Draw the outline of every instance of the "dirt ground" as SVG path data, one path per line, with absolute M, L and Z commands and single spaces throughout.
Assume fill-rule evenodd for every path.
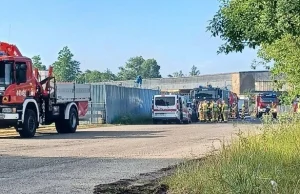
M 218 149 L 221 145 L 220 141 L 230 141 L 234 133 L 238 133 L 239 129 L 246 130 L 251 126 L 238 125 L 238 127 L 234 127 L 233 124 L 210 124 L 170 125 L 151 125 L 117 126 L 88 129 L 80 129 L 76 134 L 58 134 L 54 131 L 42 132 L 36 137 L 31 139 L 21 139 L 16 135 L 5 135 L 1 134 L 0 149 L 1 158 L 0 163 L 1 167 L 0 172 L 0 186 L 2 192 L 17 193 L 94 193 L 110 193 L 108 189 L 129 188 L 144 193 L 156 188 L 155 181 L 167 173 L 171 173 L 173 168 L 169 167 L 177 164 L 185 159 L 203 157 L 207 153 L 214 149 Z M 148 191 L 142 192 L 141 188 L 145 188 L 145 183 Z M 163 193 L 164 189 L 163 187 L 158 190 Z M 112 187 L 113 184 L 120 185 Z

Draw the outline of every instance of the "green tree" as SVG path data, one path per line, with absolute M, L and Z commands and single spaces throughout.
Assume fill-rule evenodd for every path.
M 191 76 L 196 76 L 200 75 L 200 70 L 198 70 L 198 69 L 194 64 L 191 69 L 191 72 L 189 72 L 190 77 Z
M 258 55 L 262 60 L 260 63 L 266 66 L 265 64 L 269 64 L 271 61 L 275 61 L 274 66 L 270 69 L 271 71 L 277 87 L 279 90 L 285 86 L 287 90 L 288 88 L 290 99 L 286 93 L 284 97 L 287 101 L 291 101 L 297 94 L 300 94 L 300 37 L 295 37 L 291 35 L 285 35 L 280 39 L 276 40 L 274 43 L 267 45 L 262 45 L 261 49 L 259 50 Z
M 73 55 L 74 56 L 70 50 L 66 45 L 62 50 L 59 51 L 58 55 L 58 59 L 53 64 L 53 72 L 55 76 L 57 81 L 66 82 L 68 82 L 75 81 L 77 77 L 78 78 L 81 72 L 80 69 L 80 62 L 73 59 Z
M 133 57 L 129 59 L 126 63 L 124 67 L 119 67 L 119 69 L 118 78 L 121 80 L 128 80 L 137 79 L 135 78 L 139 75 L 141 75 L 143 79 L 148 78 L 161 78 L 160 71 L 160 67 L 155 59 L 149 59 L 145 60 L 142 56 L 136 56 L 138 57 Z
M 220 0 L 220 8 L 209 23 L 207 30 L 211 32 L 214 37 L 220 37 L 225 42 L 219 49 L 219 53 L 241 52 L 246 47 L 255 48 L 264 44 L 270 44 L 279 39 L 284 35 L 289 34 L 298 36 L 300 31 L 300 18 L 299 14 L 300 10 L 300 5 L 298 0 L 263 0 L 259 1 L 255 0 Z
M 102 74 L 102 81 L 106 82 L 107 81 L 113 81 L 117 80 L 117 76 L 113 73 L 112 73 L 110 69 L 107 68 Z
M 86 77 L 86 72 L 85 72 L 78 74 L 76 78 L 76 83 L 81 83 L 79 84 L 88 83 Z
M 46 70 L 46 66 L 42 64 L 40 55 L 35 55 L 37 56 L 33 56 L 32 59 L 32 63 L 33 67 L 38 69 L 39 70 L 44 71 L 42 70 Z
M 223 40 L 224 44 L 219 47 L 218 53 L 242 52 L 246 47 L 254 49 L 259 48 L 258 53 L 259 61 L 255 61 L 255 65 L 263 65 L 272 72 L 273 77 L 279 88 L 286 84 L 293 95 L 300 92 L 300 89 L 297 85 L 300 75 L 298 58 L 299 58 L 300 43 L 299 39 L 300 31 L 300 7 L 299 0 L 222 0 L 219 9 L 209 24 L 208 29 L 214 37 L 219 37 Z
M 149 59 L 145 60 L 142 64 L 142 77 L 145 78 L 161 78 L 160 69 L 160 67 L 155 59 Z
M 87 75 L 87 79 L 89 83 L 95 83 L 102 82 L 103 80 L 102 76 L 104 75 L 99 71 L 95 70 L 92 71 L 88 72 Z
M 108 69 L 107 69 L 103 72 L 101 72 L 96 70 L 90 71 L 92 70 L 86 70 L 85 72 L 81 73 L 80 74 L 77 78 L 77 83 L 96 83 L 109 81 L 113 81 L 117 79 L 116 75 L 115 75 Z
M 184 77 L 184 75 L 181 69 L 180 71 L 176 72 L 173 73 L 172 77 Z

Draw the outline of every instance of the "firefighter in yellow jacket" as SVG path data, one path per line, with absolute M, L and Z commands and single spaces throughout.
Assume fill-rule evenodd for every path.
M 218 105 L 216 101 L 213 101 L 213 102 L 212 117 L 214 122 L 217 122 L 219 119 L 218 109 Z
M 202 105 L 203 108 L 204 120 L 206 123 L 208 120 L 208 104 L 206 100 L 205 100 Z
M 246 105 L 242 104 L 241 117 L 243 119 L 245 119 L 245 113 L 246 109 L 245 111 L 245 106 Z
M 222 105 L 220 101 L 220 100 L 217 101 L 218 109 L 218 121 L 223 121 L 222 112 Z
M 212 99 L 209 103 L 208 108 L 208 119 L 210 122 L 214 122 L 214 117 L 213 112 L 214 102 Z
M 234 119 L 235 119 L 237 118 L 237 114 L 238 108 L 236 103 L 233 103 L 232 108 L 232 110 L 231 115 L 232 113 L 231 117 Z
M 229 108 L 227 103 L 223 100 L 222 103 L 221 107 L 223 108 L 221 108 L 222 114 L 221 112 L 222 116 L 222 120 L 225 122 L 228 122 L 228 117 L 229 111 L 228 107 Z
M 201 100 L 198 104 L 198 110 L 199 116 L 199 120 L 201 123 L 204 119 L 203 110 L 202 103 Z
M 276 103 L 272 102 L 271 107 L 272 116 L 275 120 L 277 117 L 277 107 Z

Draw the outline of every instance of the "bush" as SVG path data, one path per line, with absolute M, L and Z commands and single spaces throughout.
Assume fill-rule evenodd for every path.
M 148 124 L 152 123 L 152 119 L 151 116 L 147 116 L 133 115 L 127 114 L 129 115 L 124 115 L 117 118 L 113 121 L 113 124 L 122 124 L 126 125 L 141 124 Z
M 172 176 L 165 179 L 163 183 L 168 185 L 171 193 L 240 193 L 300 193 L 300 124 L 299 116 L 293 115 L 281 115 L 278 121 L 275 123 L 266 118 L 262 127 L 262 133 L 254 136 L 246 136 L 240 133 L 238 140 L 233 142 L 230 146 L 223 146 L 219 154 L 209 157 L 202 162 L 183 163 Z

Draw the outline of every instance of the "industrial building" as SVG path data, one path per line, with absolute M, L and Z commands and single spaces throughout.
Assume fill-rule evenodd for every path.
M 274 91 L 274 84 L 271 78 L 271 75 L 269 71 L 246 71 L 244 72 L 238 72 L 217 74 L 213 74 L 196 76 L 190 77 L 168 78 L 143 79 L 142 88 L 154 89 L 158 89 L 164 92 L 175 92 L 180 90 L 182 94 L 186 90 L 187 92 L 192 89 L 198 87 L 200 85 L 204 86 L 211 85 L 214 87 L 226 87 L 234 92 L 239 95 L 252 92 Z M 123 86 L 132 87 L 136 86 L 134 80 L 128 80 L 126 81 L 121 81 L 105 82 L 105 84 L 121 85 Z
M 274 83 L 271 78 L 271 75 L 269 71 L 244 71 L 242 72 L 238 72 L 215 74 L 209 74 L 190 77 L 162 78 L 147 79 L 143 79 L 142 88 L 159 90 L 164 93 L 174 93 L 178 92 L 182 93 L 188 93 L 191 89 L 199 87 L 200 85 L 205 86 L 210 85 L 214 87 L 218 87 L 222 88 L 226 87 L 230 90 L 239 95 L 242 95 L 251 92 L 258 92 L 271 91 L 275 90 Z M 100 84 L 115 85 L 129 87 L 137 87 L 135 81 L 136 80 L 127 80 L 125 81 L 119 81 L 103 82 Z M 47 71 L 40 71 L 41 76 L 42 78 L 46 76 Z

